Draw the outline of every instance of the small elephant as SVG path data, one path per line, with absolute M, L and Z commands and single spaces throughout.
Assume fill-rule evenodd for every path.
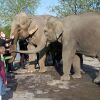
M 63 80 L 70 80 L 70 73 L 71 65 L 75 56 L 76 53 L 79 53 L 88 56 L 97 58 L 100 61 L 100 29 L 100 21 L 99 23 L 100 18 L 100 14 L 98 13 L 83 13 L 83 14 L 67 16 L 67 17 L 61 19 L 53 18 L 49 18 L 46 25 L 45 32 L 46 37 L 47 35 L 47 40 L 48 42 L 52 42 L 60 39 L 58 38 L 62 36 L 62 40 L 61 42 L 63 46 L 62 48 L 62 52 L 63 68 L 64 75 L 60 78 Z M 100 72 L 99 74 L 95 80 L 94 81 L 95 83 L 99 83 L 100 81 Z
M 63 26 L 60 27 L 60 25 L 57 30 L 58 34 L 55 33 L 57 32 L 53 32 L 53 36 L 52 34 L 46 34 L 46 32 L 44 32 L 45 27 L 48 19 L 58 19 L 57 17 L 49 16 L 31 16 L 31 17 L 26 15 L 25 13 L 21 13 L 17 15 L 16 15 L 14 20 L 13 21 L 11 31 L 11 36 L 15 35 L 13 36 L 17 37 L 15 39 L 14 45 L 12 46 L 16 46 L 16 43 L 18 39 L 28 39 L 29 43 L 28 46 L 28 50 L 31 50 L 29 51 L 24 51 L 20 50 L 16 52 L 25 53 L 32 53 L 30 54 L 29 54 L 29 58 L 33 57 L 33 53 L 37 54 L 35 53 L 40 52 L 41 62 L 39 62 L 40 66 L 40 71 L 43 71 L 45 67 L 43 66 L 45 66 L 44 63 L 45 62 L 44 59 L 46 56 L 44 55 L 46 51 L 45 50 L 46 47 L 48 43 L 50 43 L 56 41 L 56 40 L 61 42 L 62 40 L 62 35 L 58 35 L 60 34 L 62 34 L 63 30 L 60 31 L 60 30 Z M 75 62 L 72 62 L 73 65 L 74 63 L 76 67 L 76 62 L 74 59 L 73 57 L 73 60 L 70 61 L 75 61 Z M 80 64 L 80 60 L 78 58 L 78 61 L 76 56 L 74 56 L 78 62 Z M 61 23 L 61 26 L 62 24 L 59 20 L 58 26 Z M 79 67 L 76 71 L 81 68 L 80 67 L 80 66 Z M 36 48 L 34 48 L 34 45 L 36 45 Z M 81 75 L 76 76 L 79 77 L 81 77 Z M 56 38 L 56 37 L 57 34 L 57 37 L 60 37 L 58 38 Z M 53 26 L 53 30 L 55 30 L 54 28 Z M 80 74 L 80 69 L 79 72 Z M 59 33 L 58 31 L 59 29 Z M 52 25 L 51 26 L 52 28 Z M 32 67 L 33 69 L 33 66 Z

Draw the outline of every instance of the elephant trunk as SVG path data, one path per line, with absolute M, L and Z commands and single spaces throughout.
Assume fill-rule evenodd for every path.
M 15 60 L 16 54 L 17 53 L 11 51 L 16 51 L 17 49 L 17 43 L 18 37 L 17 35 L 14 39 L 13 43 L 10 47 L 10 52 L 12 57 L 9 61 L 9 63 L 11 63 Z
M 40 52 L 46 48 L 47 38 L 44 36 L 42 36 L 41 40 L 37 45 L 37 46 L 34 50 L 30 50 L 26 51 L 20 50 L 15 51 L 15 52 L 20 53 L 33 54 L 34 53 L 35 54 L 39 52 Z
M 20 53 L 31 54 L 35 54 L 39 52 L 40 52 L 45 49 L 46 45 L 46 42 L 45 44 L 43 43 L 41 44 L 33 50 L 29 50 L 25 51 L 26 50 L 18 50 L 13 52 Z

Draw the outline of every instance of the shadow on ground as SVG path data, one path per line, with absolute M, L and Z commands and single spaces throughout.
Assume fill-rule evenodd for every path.
M 58 68 L 58 73 L 53 66 L 47 66 L 47 72 L 43 73 L 38 73 L 38 72 L 31 74 L 15 74 L 15 76 L 11 77 L 9 75 L 9 82 L 8 87 L 12 88 L 11 89 L 11 91 L 5 96 L 4 100 L 38 100 L 100 100 L 100 88 L 98 84 L 93 83 L 93 79 L 97 76 L 98 70 L 94 69 L 91 66 L 87 65 L 84 64 L 83 67 L 82 67 L 85 72 L 83 75 L 82 79 L 72 79 L 72 77 L 70 81 L 60 81 L 60 75 L 58 74 L 59 70 Z M 61 69 L 61 66 L 60 67 Z
M 15 79 L 15 75 L 12 71 L 12 73 L 7 73 L 7 79 L 8 81 L 6 93 L 7 94 L 3 95 L 3 100 L 11 100 L 9 99 L 13 98 L 13 92 L 16 91 L 17 85 L 17 79 Z M 9 91 L 9 89 L 10 89 L 10 90 Z

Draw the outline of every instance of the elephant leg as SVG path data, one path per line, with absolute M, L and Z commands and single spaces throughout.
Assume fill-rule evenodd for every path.
M 95 83 L 100 83 L 100 68 L 99 68 L 99 73 L 98 73 L 98 76 L 94 80 Z M 99 59 L 99 64 L 100 64 L 100 55 L 98 59 Z M 99 66 L 100 66 L 100 65 Z
M 71 76 L 74 78 L 81 78 L 82 77 L 81 74 L 80 61 L 80 57 L 77 55 L 76 54 L 73 60 L 73 64 L 74 74 Z
M 62 54 L 63 66 L 63 75 L 61 76 L 61 80 L 70 80 L 70 75 L 71 65 L 73 61 L 75 54 L 75 50 L 73 44 L 69 44 L 71 43 L 67 44 L 69 45 L 63 46 Z
M 29 54 L 29 64 L 27 66 L 27 72 L 35 72 L 36 71 L 35 67 L 35 63 L 34 62 L 36 59 L 36 54 Z M 33 49 L 34 51 L 35 47 L 32 45 L 28 44 L 27 48 L 29 49 L 27 50 Z
M 39 72 L 46 72 L 45 62 L 46 58 L 46 53 L 39 61 L 40 68 Z
M 36 71 L 35 67 L 34 58 L 37 56 L 34 54 L 29 54 L 29 65 L 27 67 L 27 72 L 30 72 L 31 73 Z
M 100 83 L 100 69 L 99 67 L 99 72 L 98 76 L 94 79 L 94 83 Z

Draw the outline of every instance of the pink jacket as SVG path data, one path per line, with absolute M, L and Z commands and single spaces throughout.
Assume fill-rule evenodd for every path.
M 3 80 L 4 84 L 6 80 L 6 75 L 4 63 L 1 61 L 0 62 L 0 75 Z

